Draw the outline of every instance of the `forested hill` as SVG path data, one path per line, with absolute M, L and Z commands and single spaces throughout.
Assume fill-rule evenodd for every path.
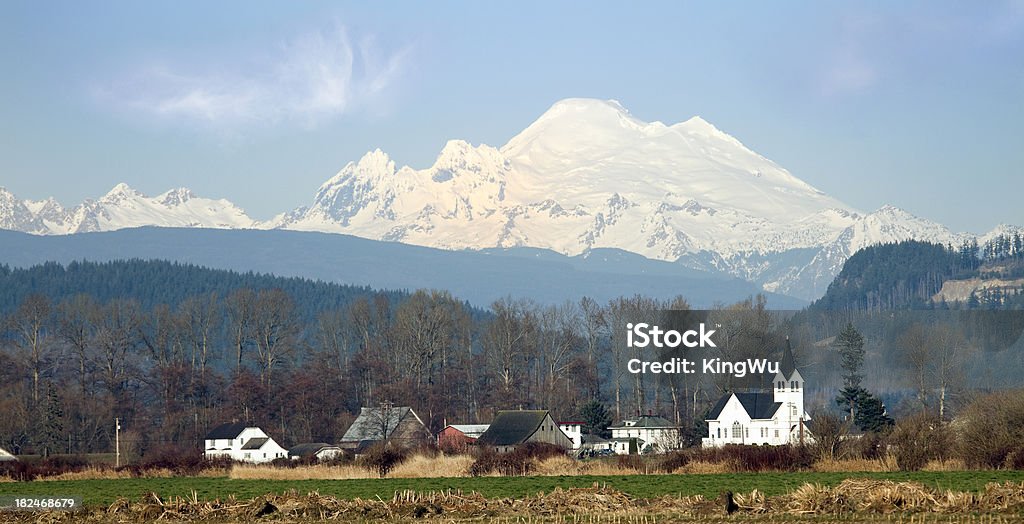
M 982 246 L 972 243 L 965 243 L 959 247 L 916 241 L 908 241 L 873 246 L 862 249 L 850 257 L 823 297 L 811 305 L 811 310 L 859 310 L 953 308 L 1024 309 L 1024 253 L 1021 236 L 997 236 Z
M 190 297 L 215 293 L 222 298 L 239 289 L 281 289 L 295 299 L 298 314 L 308 319 L 316 318 L 317 312 L 340 308 L 360 297 L 384 295 L 393 303 L 407 296 L 405 291 L 377 291 L 367 287 L 336 284 L 301 278 L 288 278 L 252 272 L 242 273 L 232 271 L 211 269 L 184 263 L 153 260 L 128 260 L 107 262 L 72 262 L 66 265 L 52 262 L 25 268 L 10 268 L 0 264 L 0 314 L 12 311 L 30 294 L 41 294 L 56 302 L 76 294 L 86 294 L 102 302 L 114 299 L 134 299 L 147 310 L 159 304 L 166 304 L 173 307 Z

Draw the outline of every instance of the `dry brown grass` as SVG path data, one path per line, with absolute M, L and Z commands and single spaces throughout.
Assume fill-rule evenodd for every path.
M 969 469 L 966 464 L 962 459 L 954 458 L 953 459 L 937 460 L 929 461 L 923 468 L 924 471 L 938 472 L 959 471 L 965 471 Z
M 169 469 L 162 468 L 145 470 L 138 474 L 126 469 L 118 471 L 108 467 L 98 466 L 93 466 L 76 472 L 68 472 L 35 479 L 41 481 L 63 481 L 96 480 L 128 479 L 135 478 L 169 478 L 182 476 Z M 226 469 L 206 469 L 190 476 L 205 477 L 220 477 L 227 476 L 228 472 Z
M 421 455 L 414 455 L 396 467 L 388 476 L 394 478 L 420 478 L 443 477 L 459 477 L 468 476 L 469 467 L 474 463 L 474 457 L 467 455 L 449 455 L 439 454 L 435 457 L 428 457 Z
M 812 465 L 811 470 L 821 472 L 886 472 L 895 471 L 893 461 L 884 459 L 870 459 L 856 458 L 858 459 L 819 460 Z
M 733 468 L 727 463 L 717 463 L 702 461 L 695 461 L 689 463 L 684 466 L 673 471 L 672 473 L 679 474 L 710 474 L 733 473 Z
M 354 464 L 336 465 L 321 465 L 301 466 L 293 468 L 280 468 L 264 465 L 250 465 L 236 464 L 228 471 L 228 476 L 233 479 L 288 480 L 332 480 L 377 478 L 377 473 L 359 465 Z M 446 455 L 440 454 L 435 457 L 429 457 L 421 455 L 414 455 L 396 467 L 387 475 L 391 478 L 420 478 L 463 477 L 468 476 L 468 470 L 474 459 L 467 455 Z
M 329 466 L 321 465 L 302 466 L 294 468 L 282 468 L 266 465 L 236 464 L 228 471 L 228 477 L 232 479 L 277 480 L 334 480 L 375 478 L 376 474 L 362 467 L 354 465 L 333 465 Z

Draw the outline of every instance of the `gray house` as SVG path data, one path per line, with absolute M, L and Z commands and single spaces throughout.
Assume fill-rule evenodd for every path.
M 376 443 L 385 442 L 405 448 L 409 448 L 433 441 L 433 435 L 416 413 L 408 406 L 384 406 L 375 408 L 362 407 L 360 414 L 348 429 L 339 443 L 339 447 L 359 454 L 368 447 Z
M 477 439 L 476 444 L 482 447 L 490 447 L 500 453 L 514 450 L 518 446 L 531 442 L 541 442 L 553 444 L 571 450 L 573 443 L 552 418 L 548 410 L 517 410 L 515 411 L 499 411 L 487 430 Z

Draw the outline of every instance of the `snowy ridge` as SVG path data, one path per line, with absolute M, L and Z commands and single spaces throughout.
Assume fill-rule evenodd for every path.
M 765 289 L 806 299 L 818 298 L 853 252 L 868 245 L 910 239 L 957 244 L 971 235 L 953 233 L 943 226 L 888 205 L 865 214 L 807 184 L 698 116 L 673 125 L 639 120 L 616 101 L 569 99 L 558 102 L 501 148 L 450 140 L 425 170 L 398 165 L 379 148 L 348 164 L 320 186 L 309 205 L 279 215 L 266 222 L 256 222 L 228 201 L 199 198 L 183 187 L 149 198 L 122 184 L 101 198 L 65 211 L 55 200 L 22 201 L 0 188 L 0 228 L 39 234 L 63 234 L 150 225 L 184 227 L 255 228 L 344 233 L 366 238 L 448 249 L 474 249 L 522 247 L 546 248 L 572 257 L 599 248 L 617 248 L 657 260 L 676 261 L 689 267 L 725 273 L 757 283 Z M 1000 232 L 1017 229 L 1004 225 L 978 239 L 980 243 Z
M 72 209 L 65 209 L 52 198 L 42 201 L 20 201 L 6 189 L 0 187 L 0 228 L 36 234 L 67 234 L 100 231 L 107 231 L 140 226 L 226 228 L 251 228 L 256 224 L 245 212 L 227 200 L 215 200 L 198 197 L 186 188 L 173 189 L 155 197 L 147 197 L 123 183 L 116 186 L 103 196 L 95 200 L 87 200 Z

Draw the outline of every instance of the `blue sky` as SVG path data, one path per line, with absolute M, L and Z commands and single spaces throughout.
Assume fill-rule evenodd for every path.
M 23 198 L 54 196 L 67 205 L 101 195 L 120 181 L 151 195 L 183 185 L 204 196 L 229 198 L 259 219 L 309 202 L 318 186 L 348 162 L 379 146 L 399 163 L 426 168 L 448 138 L 500 146 L 558 100 L 569 97 L 615 98 L 639 118 L 673 123 L 698 114 L 806 181 L 859 209 L 871 210 L 889 203 L 960 230 L 982 232 L 1000 222 L 1024 224 L 1020 204 L 1024 175 L 1024 1 L 1009 2 L 895 2 L 717 3 L 649 2 L 640 7 L 607 2 L 521 2 L 486 5 L 468 2 L 3 2 L 0 18 L 0 184 Z

